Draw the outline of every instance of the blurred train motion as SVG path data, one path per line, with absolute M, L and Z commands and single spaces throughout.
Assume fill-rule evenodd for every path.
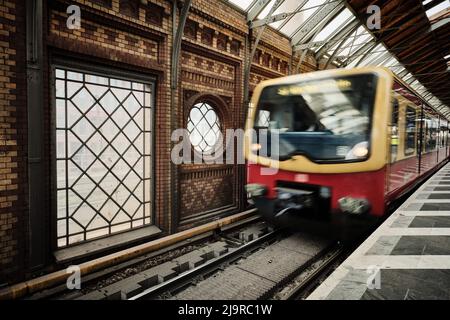
M 255 134 L 247 136 L 244 144 L 247 163 L 247 191 L 261 214 L 266 218 L 277 223 L 309 228 L 326 226 L 341 233 L 377 222 L 388 213 L 389 206 L 397 199 L 409 192 L 446 162 L 449 154 L 449 125 L 447 119 L 421 99 L 404 83 L 385 68 L 362 68 L 347 70 L 342 69 L 322 71 L 265 81 L 255 88 L 249 110 L 247 130 L 253 129 Z

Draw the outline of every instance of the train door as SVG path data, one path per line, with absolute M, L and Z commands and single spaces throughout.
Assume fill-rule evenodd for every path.
M 438 161 L 439 163 L 443 161 L 444 161 L 447 156 L 447 126 L 448 124 L 446 119 L 442 117 L 440 117 L 439 124 L 439 150 Z
M 403 146 L 401 162 L 398 164 L 399 172 L 402 177 L 404 185 L 415 179 L 419 173 L 419 165 L 418 138 L 420 131 L 420 123 L 418 122 L 419 110 L 417 110 L 415 106 L 407 104 L 404 109 L 404 119 L 401 127 L 404 133 L 402 136 L 402 142 Z
M 431 117 L 430 138 L 431 139 L 430 144 L 431 149 L 430 153 L 432 154 L 430 157 L 430 169 L 436 166 L 438 162 L 440 145 L 439 147 L 439 116 L 433 115 Z
M 432 169 L 436 164 L 436 155 L 437 151 L 436 138 L 437 127 L 436 120 L 427 110 L 424 113 L 423 122 L 424 120 L 423 127 L 422 144 L 423 144 L 421 160 L 421 173 L 425 173 Z
M 403 187 L 418 176 L 418 172 L 419 164 L 417 148 L 418 135 L 420 126 L 417 118 L 419 113 L 414 106 L 408 104 L 406 100 L 400 98 L 400 103 L 394 101 L 391 129 L 391 152 L 389 172 L 389 179 L 388 190 L 391 192 Z
M 390 131 L 390 146 L 389 161 L 388 176 L 387 187 L 388 193 L 398 188 L 402 185 L 402 177 L 398 173 L 397 163 L 399 159 L 399 133 L 399 119 L 400 119 L 399 115 L 400 111 L 398 99 L 394 97 L 392 101 L 392 114 L 391 121 L 389 125 Z
M 450 157 L 450 122 L 447 122 L 446 138 L 447 154 L 447 158 Z

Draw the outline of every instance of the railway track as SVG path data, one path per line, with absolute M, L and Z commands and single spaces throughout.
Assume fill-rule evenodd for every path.
M 232 229 L 220 235 L 215 242 L 206 245 L 214 251 L 201 256 L 202 248 L 144 271 L 98 290 L 76 297 L 76 299 L 141 300 L 161 300 L 172 299 L 179 300 L 242 299 L 246 300 L 269 299 L 278 291 L 290 284 L 293 279 L 297 280 L 285 299 L 301 299 L 308 291 L 313 289 L 322 276 L 332 271 L 346 250 L 333 242 L 312 236 L 289 232 L 285 230 L 271 230 L 264 222 L 257 222 L 245 226 L 237 230 Z M 201 263 L 196 263 L 198 257 L 202 257 Z M 303 281 L 299 283 L 298 279 L 303 277 Z
M 135 296 L 144 291 L 156 292 L 167 286 L 174 286 L 178 285 L 190 277 L 195 277 L 195 274 L 217 265 L 224 265 L 234 257 L 238 258 L 250 250 L 255 250 L 276 236 L 280 231 L 276 231 L 256 217 L 226 226 L 215 232 L 210 232 L 157 252 L 139 257 L 124 264 L 120 264 L 111 268 L 82 279 L 82 289 L 68 292 L 63 286 L 35 294 L 27 299 L 40 299 L 44 298 L 68 300 L 98 300 L 102 299 L 113 300 L 132 300 Z
M 129 298 L 128 300 L 135 300 L 158 299 L 171 298 L 173 292 L 181 291 L 183 288 L 203 280 L 205 276 L 220 269 L 224 269 L 232 263 L 232 262 L 247 256 L 253 251 L 262 248 L 275 239 L 282 232 L 279 230 L 274 230 L 254 240 L 244 244 L 229 252 L 223 255 L 213 259 L 197 268 L 188 271 L 166 282 L 148 289 L 136 295 Z
M 310 235 L 281 231 L 276 237 L 270 239 L 270 243 L 263 246 L 255 245 L 253 250 L 249 250 L 251 243 L 246 247 L 242 247 L 237 256 L 224 257 L 226 264 L 218 265 L 212 260 L 209 270 L 198 270 L 195 278 L 190 278 L 186 273 L 186 282 L 176 290 L 166 287 L 158 288 L 158 292 L 143 293 L 133 299 L 164 299 L 187 300 L 251 300 L 268 299 L 272 297 L 274 293 L 328 252 L 333 243 Z M 160 295 L 164 290 L 165 294 Z M 215 272 L 210 270 L 219 270 Z
M 330 250 L 313 262 L 293 280 L 278 292 L 274 295 L 273 299 L 278 300 L 302 300 L 308 297 L 309 294 L 323 281 L 343 262 L 350 252 L 350 250 L 337 243 L 336 245 L 330 248 Z
M 250 300 L 265 299 L 302 299 L 329 273 L 337 266 L 345 252 L 343 248 L 331 241 L 308 235 L 290 232 L 286 230 L 274 229 L 258 219 L 250 219 L 230 226 L 218 232 L 192 240 L 165 250 L 158 257 L 157 252 L 149 256 L 144 256 L 93 275 L 84 280 L 82 290 L 67 292 L 63 287 L 34 295 L 31 299 L 47 298 L 69 300 L 106 300 L 199 299 L 246 299 Z

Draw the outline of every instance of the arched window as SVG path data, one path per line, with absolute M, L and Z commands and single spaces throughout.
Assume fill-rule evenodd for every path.
M 219 117 L 213 107 L 209 103 L 201 102 L 196 104 L 191 108 L 187 124 L 187 128 L 189 133 L 190 141 L 195 150 L 200 153 L 206 154 L 210 154 L 219 140 L 221 131 L 221 125 Z

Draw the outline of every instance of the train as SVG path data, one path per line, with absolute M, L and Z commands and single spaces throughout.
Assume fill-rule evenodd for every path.
M 346 233 L 351 229 L 375 225 L 385 218 L 396 201 L 411 191 L 447 162 L 449 157 L 449 120 L 415 93 L 415 91 L 388 69 L 380 67 L 364 67 L 366 68 L 324 70 L 264 81 L 255 88 L 249 105 L 246 130 L 252 133 L 245 135 L 244 148 L 247 170 L 247 193 L 262 216 L 272 222 L 292 226 L 314 227 L 329 232 Z

